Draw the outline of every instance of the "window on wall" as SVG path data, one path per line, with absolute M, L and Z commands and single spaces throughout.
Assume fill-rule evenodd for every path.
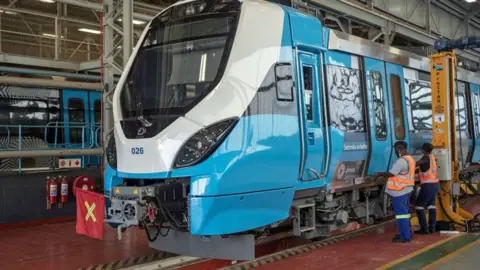
M 303 66 L 303 79 L 305 102 L 306 106 L 307 118 L 308 121 L 313 121 L 313 70 L 312 66 Z
M 385 140 L 387 136 L 386 111 L 385 104 L 384 89 L 383 91 L 382 77 L 380 73 L 375 71 L 371 71 L 370 76 L 371 88 L 373 100 L 374 119 L 375 129 L 375 135 L 378 140 Z
M 275 68 L 275 79 L 277 91 L 277 99 L 280 101 L 293 101 L 293 75 L 292 68 L 291 64 L 278 64 Z
M 75 126 L 69 128 L 70 136 L 70 143 L 82 143 L 82 132 L 83 134 L 82 124 L 85 123 L 85 114 L 84 103 L 82 99 L 74 98 L 68 99 L 68 117 L 70 125 Z M 87 132 L 87 130 L 84 131 Z
M 412 125 L 415 130 L 432 130 L 432 109 L 431 88 L 429 85 L 420 83 L 412 83 L 409 88 L 412 120 Z
M 394 116 L 394 122 L 395 136 L 397 140 L 404 140 L 406 136 L 404 121 L 403 107 L 402 102 L 402 94 L 401 81 L 399 76 L 391 74 L 390 78 L 390 82 L 392 93 L 393 108 Z
M 101 121 L 101 105 L 100 100 L 95 100 L 94 103 L 94 115 L 95 123 L 100 123 Z
M 365 132 L 364 109 L 363 98 L 363 90 L 361 87 L 360 74 L 359 70 L 332 65 L 328 65 L 326 69 L 327 73 L 327 86 L 330 116 L 330 124 L 334 127 L 344 132 Z

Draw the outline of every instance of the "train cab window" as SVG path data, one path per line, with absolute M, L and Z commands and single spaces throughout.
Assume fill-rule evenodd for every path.
M 390 82 L 392 94 L 394 120 L 395 136 L 397 140 L 404 140 L 406 136 L 404 121 L 403 107 L 402 100 L 402 94 L 401 81 L 399 76 L 391 74 L 390 78 Z
M 70 137 L 70 143 L 82 143 L 82 134 L 83 132 L 82 127 L 82 123 L 85 123 L 85 112 L 84 103 L 82 99 L 74 98 L 68 99 L 68 119 L 71 126 L 73 122 L 76 127 L 69 127 Z
M 383 86 L 381 73 L 373 71 L 370 74 L 371 88 L 373 100 L 374 119 L 375 129 L 375 135 L 378 140 L 386 140 L 387 136 L 386 112 L 384 91 Z
M 277 64 L 275 67 L 275 75 L 277 94 L 277 100 L 282 101 L 293 101 L 293 75 L 292 68 L 291 64 L 285 63 L 287 64 Z
M 94 103 L 94 117 L 95 123 L 100 123 L 101 121 L 101 105 L 100 100 L 95 100 Z
M 313 101 L 312 103 L 313 97 L 313 70 L 312 66 L 303 66 L 303 80 L 304 92 L 306 108 L 307 116 L 307 121 L 313 121 Z

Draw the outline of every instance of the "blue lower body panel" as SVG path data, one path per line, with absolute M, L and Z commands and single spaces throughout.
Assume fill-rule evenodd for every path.
M 264 226 L 285 219 L 289 216 L 289 212 L 294 196 L 294 188 L 283 189 L 260 192 L 220 196 L 204 197 L 192 197 L 190 200 L 190 223 L 192 235 L 216 235 L 236 233 Z

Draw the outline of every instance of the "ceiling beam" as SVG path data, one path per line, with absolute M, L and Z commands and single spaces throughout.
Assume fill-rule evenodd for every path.
M 392 16 L 389 16 L 384 13 L 377 12 L 373 10 L 369 10 L 366 6 L 362 6 L 345 0 L 339 0 L 335 1 L 327 0 L 311 0 L 310 2 L 324 7 L 328 9 L 344 15 L 348 17 L 356 18 L 358 20 L 363 20 L 364 22 L 377 27 L 385 27 L 386 25 L 390 25 L 395 28 L 396 33 L 410 38 L 419 42 L 433 46 L 435 41 L 440 37 L 428 33 L 422 28 L 410 25 Z M 469 50 L 462 50 L 464 51 L 458 52 L 462 57 L 480 63 L 480 53 Z
M 56 2 L 59 2 L 64 3 L 70 5 L 86 8 L 100 12 L 104 11 L 103 10 L 103 6 L 99 3 L 95 3 L 82 0 L 56 0 Z M 134 12 L 133 15 L 134 18 L 146 21 L 150 21 L 154 16 L 146 14 Z

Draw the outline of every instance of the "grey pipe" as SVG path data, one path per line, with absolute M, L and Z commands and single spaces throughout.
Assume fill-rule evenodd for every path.
M 94 75 L 89 75 L 72 73 L 42 70 L 29 69 L 25 68 L 8 67 L 2 66 L 4 67 L 0 67 L 0 72 L 18 73 L 22 74 L 26 74 L 44 76 L 55 76 L 69 78 L 74 79 L 78 79 L 94 81 L 99 81 L 101 80 L 100 76 Z
M 48 149 L 42 150 L 44 149 L 34 150 L 20 150 L 22 151 L 14 150 L 6 150 L 0 151 L 0 158 L 12 158 L 45 157 L 49 157 L 72 156 L 98 156 L 103 155 L 103 148 L 93 148 L 91 149 Z
M 25 78 L 4 76 L 0 76 L 0 84 L 17 85 L 24 86 L 45 87 L 50 88 L 71 89 L 92 90 L 99 91 L 103 91 L 103 85 L 100 83 L 73 82 L 71 81 L 58 81 L 42 79 Z

